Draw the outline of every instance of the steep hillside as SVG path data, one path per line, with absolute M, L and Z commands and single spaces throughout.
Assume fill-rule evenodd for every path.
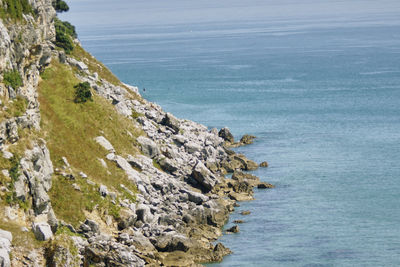
M 63 1 L 39 0 L 0 0 L 0 94 L 1 100 L 0 121 L 0 214 L 0 266 L 144 266 L 191 266 L 201 262 L 219 261 L 231 251 L 220 244 L 212 244 L 222 233 L 222 227 L 238 201 L 252 199 L 252 187 L 269 188 L 273 185 L 260 182 L 257 177 L 241 172 L 258 168 L 256 163 L 228 148 L 251 143 L 254 137 L 246 136 L 236 144 L 228 129 L 211 129 L 188 120 L 181 120 L 164 111 L 157 105 L 140 97 L 137 88 L 122 83 L 104 66 L 81 47 L 71 24 L 57 20 L 55 10 L 66 11 Z M 224 178 L 225 173 L 233 173 L 232 179 Z

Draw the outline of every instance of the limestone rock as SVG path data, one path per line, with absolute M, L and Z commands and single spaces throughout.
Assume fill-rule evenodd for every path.
M 201 161 L 198 161 L 198 162 L 193 169 L 191 175 L 191 177 L 195 179 L 195 181 L 199 184 L 201 189 L 206 192 L 210 191 L 210 190 L 216 185 L 217 181 L 216 177 L 207 169 Z
M 34 233 L 37 240 L 44 241 L 49 240 L 53 235 L 50 225 L 47 223 L 41 222 L 39 223 L 33 223 L 32 225 L 32 229 Z
M 151 158 L 153 158 L 158 155 L 160 153 L 158 148 L 155 142 L 150 139 L 143 136 L 141 136 L 137 138 L 137 140 L 141 147 L 141 150 L 143 153 Z
M 234 142 L 234 138 L 229 129 L 225 127 L 223 128 L 219 131 L 218 135 L 226 141 L 233 144 Z
M 275 186 L 271 184 L 264 182 L 260 182 L 257 186 L 257 188 L 261 189 L 274 188 Z
M 255 138 L 256 138 L 255 136 L 246 134 L 247 135 L 245 135 L 241 138 L 240 143 L 243 145 L 247 145 L 252 144 Z
M 111 143 L 103 136 L 99 136 L 94 139 L 94 140 L 105 149 L 111 153 L 114 153 L 115 151 L 115 150 Z
M 161 122 L 162 125 L 165 125 L 169 127 L 173 130 L 175 134 L 179 133 L 180 128 L 180 124 L 178 119 L 176 117 L 169 113 L 166 113 L 165 116 Z
M 241 230 L 239 230 L 239 226 L 235 225 L 231 227 L 232 228 L 227 229 L 227 232 L 233 233 L 237 233 Z
M 266 161 L 263 162 L 259 164 L 261 165 L 258 166 L 263 167 L 265 168 L 268 167 L 268 162 Z

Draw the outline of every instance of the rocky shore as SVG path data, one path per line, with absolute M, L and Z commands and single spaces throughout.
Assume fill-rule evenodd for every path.
M 99 72 L 106 68 L 86 53 L 79 57 L 67 54 L 55 46 L 54 18 L 56 14 L 50 0 L 36 0 L 31 2 L 36 15 L 24 15 L 23 22 L 15 23 L 9 20 L 0 19 L 0 93 L 2 101 L 2 118 L 0 124 L 0 147 L 2 152 L 0 190 L 0 212 L 3 217 L 0 222 L 0 266 L 194 266 L 206 262 L 220 261 L 231 251 L 220 243 L 214 244 L 222 234 L 222 228 L 239 201 L 252 200 L 254 186 L 263 189 L 274 187 L 248 172 L 257 169 L 260 165 L 235 152 L 231 148 L 251 144 L 255 136 L 245 135 L 236 143 L 228 128 L 210 130 L 204 126 L 188 120 L 179 119 L 163 110 L 156 104 L 147 101 L 139 95 L 137 88 L 118 82 L 112 82 Z M 105 134 L 90 132 L 82 138 L 82 142 L 94 142 L 104 154 L 96 160 L 108 175 L 122 178 L 126 182 L 115 186 L 106 185 L 94 175 L 87 175 L 84 167 L 79 167 L 69 160 L 72 156 L 67 153 L 56 162 L 51 157 L 55 152 L 46 144 L 52 140 L 48 133 L 42 130 L 39 88 L 45 69 L 61 69 L 72 74 L 78 81 L 88 83 L 93 94 L 106 100 L 105 104 L 113 107 L 117 115 L 140 133 L 136 135 L 128 130 L 115 128 L 115 132 L 124 131 L 133 148 L 121 150 Z M 85 219 L 76 224 L 57 213 L 57 201 L 52 194 L 55 181 L 64 181 L 71 193 L 64 201 L 72 201 L 75 192 L 85 195 L 85 187 L 95 192 L 91 204 L 91 208 L 75 212 L 85 213 Z M 10 69 L 17 70 L 23 81 L 23 85 L 14 88 L 4 82 L 4 74 Z M 19 113 L 8 112 L 21 98 L 27 106 Z M 228 232 L 237 233 L 240 227 L 234 226 Z M 109 209 L 100 209 L 105 202 Z M 30 234 L 34 235 L 35 241 L 31 241 Z M 260 166 L 267 167 L 268 163 L 264 162 Z M 224 177 L 228 173 L 232 174 L 231 178 Z M 80 45 L 76 39 L 75 44 L 79 49 Z

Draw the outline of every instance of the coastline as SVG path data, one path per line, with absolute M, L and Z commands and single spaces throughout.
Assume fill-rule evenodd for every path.
M 214 244 L 223 233 L 222 229 L 238 202 L 253 199 L 253 188 L 273 188 L 271 184 L 260 182 L 259 178 L 244 172 L 258 169 L 258 164 L 242 155 L 234 152 L 230 148 L 251 144 L 255 136 L 246 135 L 237 143 L 227 128 L 210 130 L 205 126 L 192 121 L 179 119 L 163 110 L 159 105 L 147 101 L 139 95 L 138 88 L 122 83 L 101 63 L 83 49 L 78 40 L 74 40 L 74 51 L 67 53 L 54 45 L 55 37 L 54 19 L 56 15 L 50 0 L 38 0 L 33 3 L 38 16 L 26 15 L 26 23 L 15 28 L 13 23 L 0 21 L 1 34 L 6 53 L 0 55 L 1 62 L 20 60 L 15 65 L 16 75 L 20 76 L 21 84 L 13 87 L 1 84 L 1 92 L 11 105 L 23 98 L 27 105 L 20 112 L 7 116 L 0 124 L 3 156 L 2 168 L 5 179 L 2 178 L 1 206 L 6 216 L 0 220 L 0 241 L 8 245 L 1 249 L 1 259 L 6 265 L 97 266 L 193 266 L 200 263 L 220 261 L 232 251 L 220 243 Z M 91 101 L 82 104 L 72 100 L 78 85 L 89 87 Z M 240 228 L 234 227 L 227 232 L 237 233 Z M 22 32 L 21 41 L 16 43 L 18 32 Z M 20 54 L 20 44 L 28 52 Z M 228 172 L 232 177 L 226 178 Z

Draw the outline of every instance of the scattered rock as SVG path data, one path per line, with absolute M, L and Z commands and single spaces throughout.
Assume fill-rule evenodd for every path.
M 255 136 L 246 134 L 246 135 L 243 136 L 240 141 L 241 144 L 246 145 L 252 144 L 255 138 L 256 138 Z
M 257 188 L 261 189 L 274 188 L 275 186 L 271 184 L 264 182 L 260 182 L 257 186 Z
M 3 158 L 7 159 L 11 159 L 13 156 L 13 154 L 11 152 L 7 151 L 4 150 L 3 153 Z
M 239 230 L 239 226 L 235 225 L 233 226 L 225 231 L 228 231 L 226 232 L 233 233 L 237 233 L 241 230 Z
M 114 153 L 115 151 L 115 150 L 111 143 L 103 136 L 99 136 L 93 139 L 106 150 L 110 152 L 110 153 Z
M 245 211 L 243 211 L 239 214 L 243 215 L 247 215 L 251 214 L 251 211 L 247 210 Z
M 50 239 L 53 235 L 50 225 L 47 223 L 42 222 L 40 223 L 33 223 L 32 225 L 32 229 L 34 233 L 37 240 L 41 241 L 45 241 Z
M 155 142 L 150 139 L 143 136 L 141 136 L 137 138 L 137 140 L 141 147 L 141 151 L 146 155 L 152 158 L 156 157 L 160 153 L 158 148 Z
M 242 220 L 234 220 L 233 223 L 237 224 L 241 224 L 245 222 Z
M 106 197 L 108 195 L 108 191 L 107 186 L 103 185 L 100 185 L 99 190 L 99 191 L 101 195 L 101 196 Z
M 258 166 L 263 167 L 265 168 L 268 167 L 268 162 L 266 161 L 263 162 L 259 164 L 261 165 Z

